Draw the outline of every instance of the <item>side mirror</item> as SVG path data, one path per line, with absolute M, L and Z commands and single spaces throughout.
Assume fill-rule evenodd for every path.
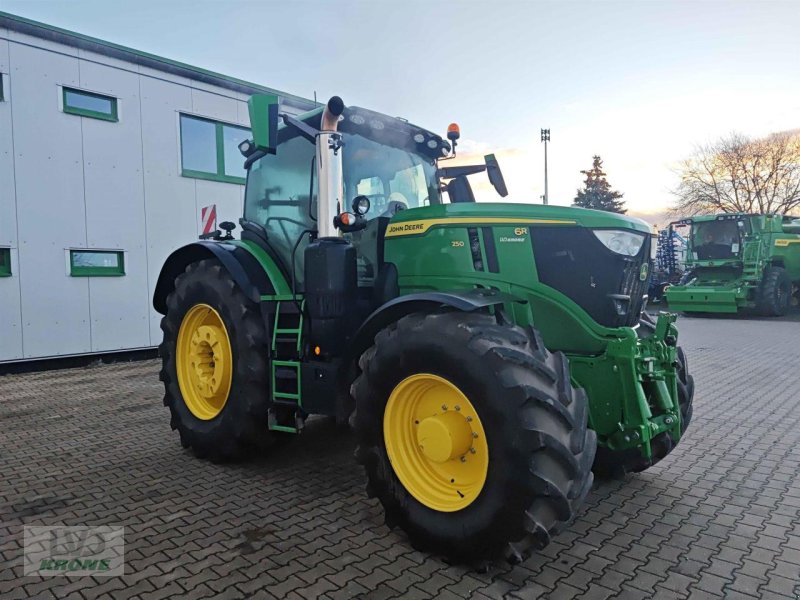
M 274 95 L 259 94 L 250 97 L 248 105 L 253 142 L 255 149 L 272 154 L 276 153 L 279 103 L 279 98 Z
M 489 180 L 497 192 L 502 197 L 506 197 L 508 194 L 507 188 L 500 168 L 496 158 L 493 153 L 485 156 L 485 161 Z

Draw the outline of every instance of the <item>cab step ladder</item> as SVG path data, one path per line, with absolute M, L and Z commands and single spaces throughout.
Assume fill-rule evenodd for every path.
M 299 305 L 293 300 L 276 302 L 274 324 L 272 331 L 271 366 L 271 406 L 268 412 L 268 426 L 270 430 L 297 434 L 303 427 L 301 379 L 301 365 L 300 360 L 302 339 L 304 303 Z

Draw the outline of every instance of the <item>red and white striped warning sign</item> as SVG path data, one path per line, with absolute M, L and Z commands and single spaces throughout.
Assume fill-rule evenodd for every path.
M 212 204 L 201 209 L 201 219 L 203 226 L 202 234 L 209 234 L 216 229 L 217 214 L 216 211 L 216 205 Z

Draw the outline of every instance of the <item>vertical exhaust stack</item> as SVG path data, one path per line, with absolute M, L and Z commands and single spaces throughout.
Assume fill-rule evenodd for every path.
M 317 220 L 318 234 L 319 238 L 332 237 L 338 237 L 338 233 L 334 224 L 334 219 L 342 209 L 344 199 L 342 165 L 341 136 L 338 132 L 338 121 L 344 110 L 344 104 L 341 98 L 333 95 L 328 102 L 322 114 L 321 131 L 317 140 L 317 161 L 319 177 L 319 196 L 317 204 Z
M 304 282 L 306 306 L 310 319 L 310 342 L 319 348 L 322 356 L 335 356 L 347 345 L 343 343 L 354 330 L 358 287 L 355 247 L 341 236 L 334 223 L 334 218 L 341 212 L 345 211 L 342 163 L 342 145 L 341 136 L 338 132 L 338 121 L 344 109 L 343 101 L 336 95 L 328 101 L 322 116 L 321 130 L 317 137 L 317 165 L 319 177 L 319 195 L 317 205 L 317 221 L 318 237 L 305 248 L 305 278 Z

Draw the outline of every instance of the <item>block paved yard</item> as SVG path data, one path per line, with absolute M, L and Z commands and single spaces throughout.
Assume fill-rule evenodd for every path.
M 515 567 L 504 565 L 482 574 L 412 550 L 402 535 L 385 529 L 378 505 L 364 496 L 362 473 L 352 459 L 353 439 L 325 419 L 312 423 L 301 438 L 271 455 L 241 466 L 220 466 L 197 460 L 183 450 L 169 428 L 156 361 L 0 377 L 0 598 L 59 597 L 165 598 L 169 597 L 366 598 L 610 598 L 797 598 L 800 567 L 800 318 L 779 320 L 681 319 L 681 339 L 697 382 L 694 422 L 682 445 L 659 466 L 624 481 L 598 484 L 577 522 L 542 553 Z M 125 525 L 126 575 L 121 578 L 21 577 L 22 524 Z

